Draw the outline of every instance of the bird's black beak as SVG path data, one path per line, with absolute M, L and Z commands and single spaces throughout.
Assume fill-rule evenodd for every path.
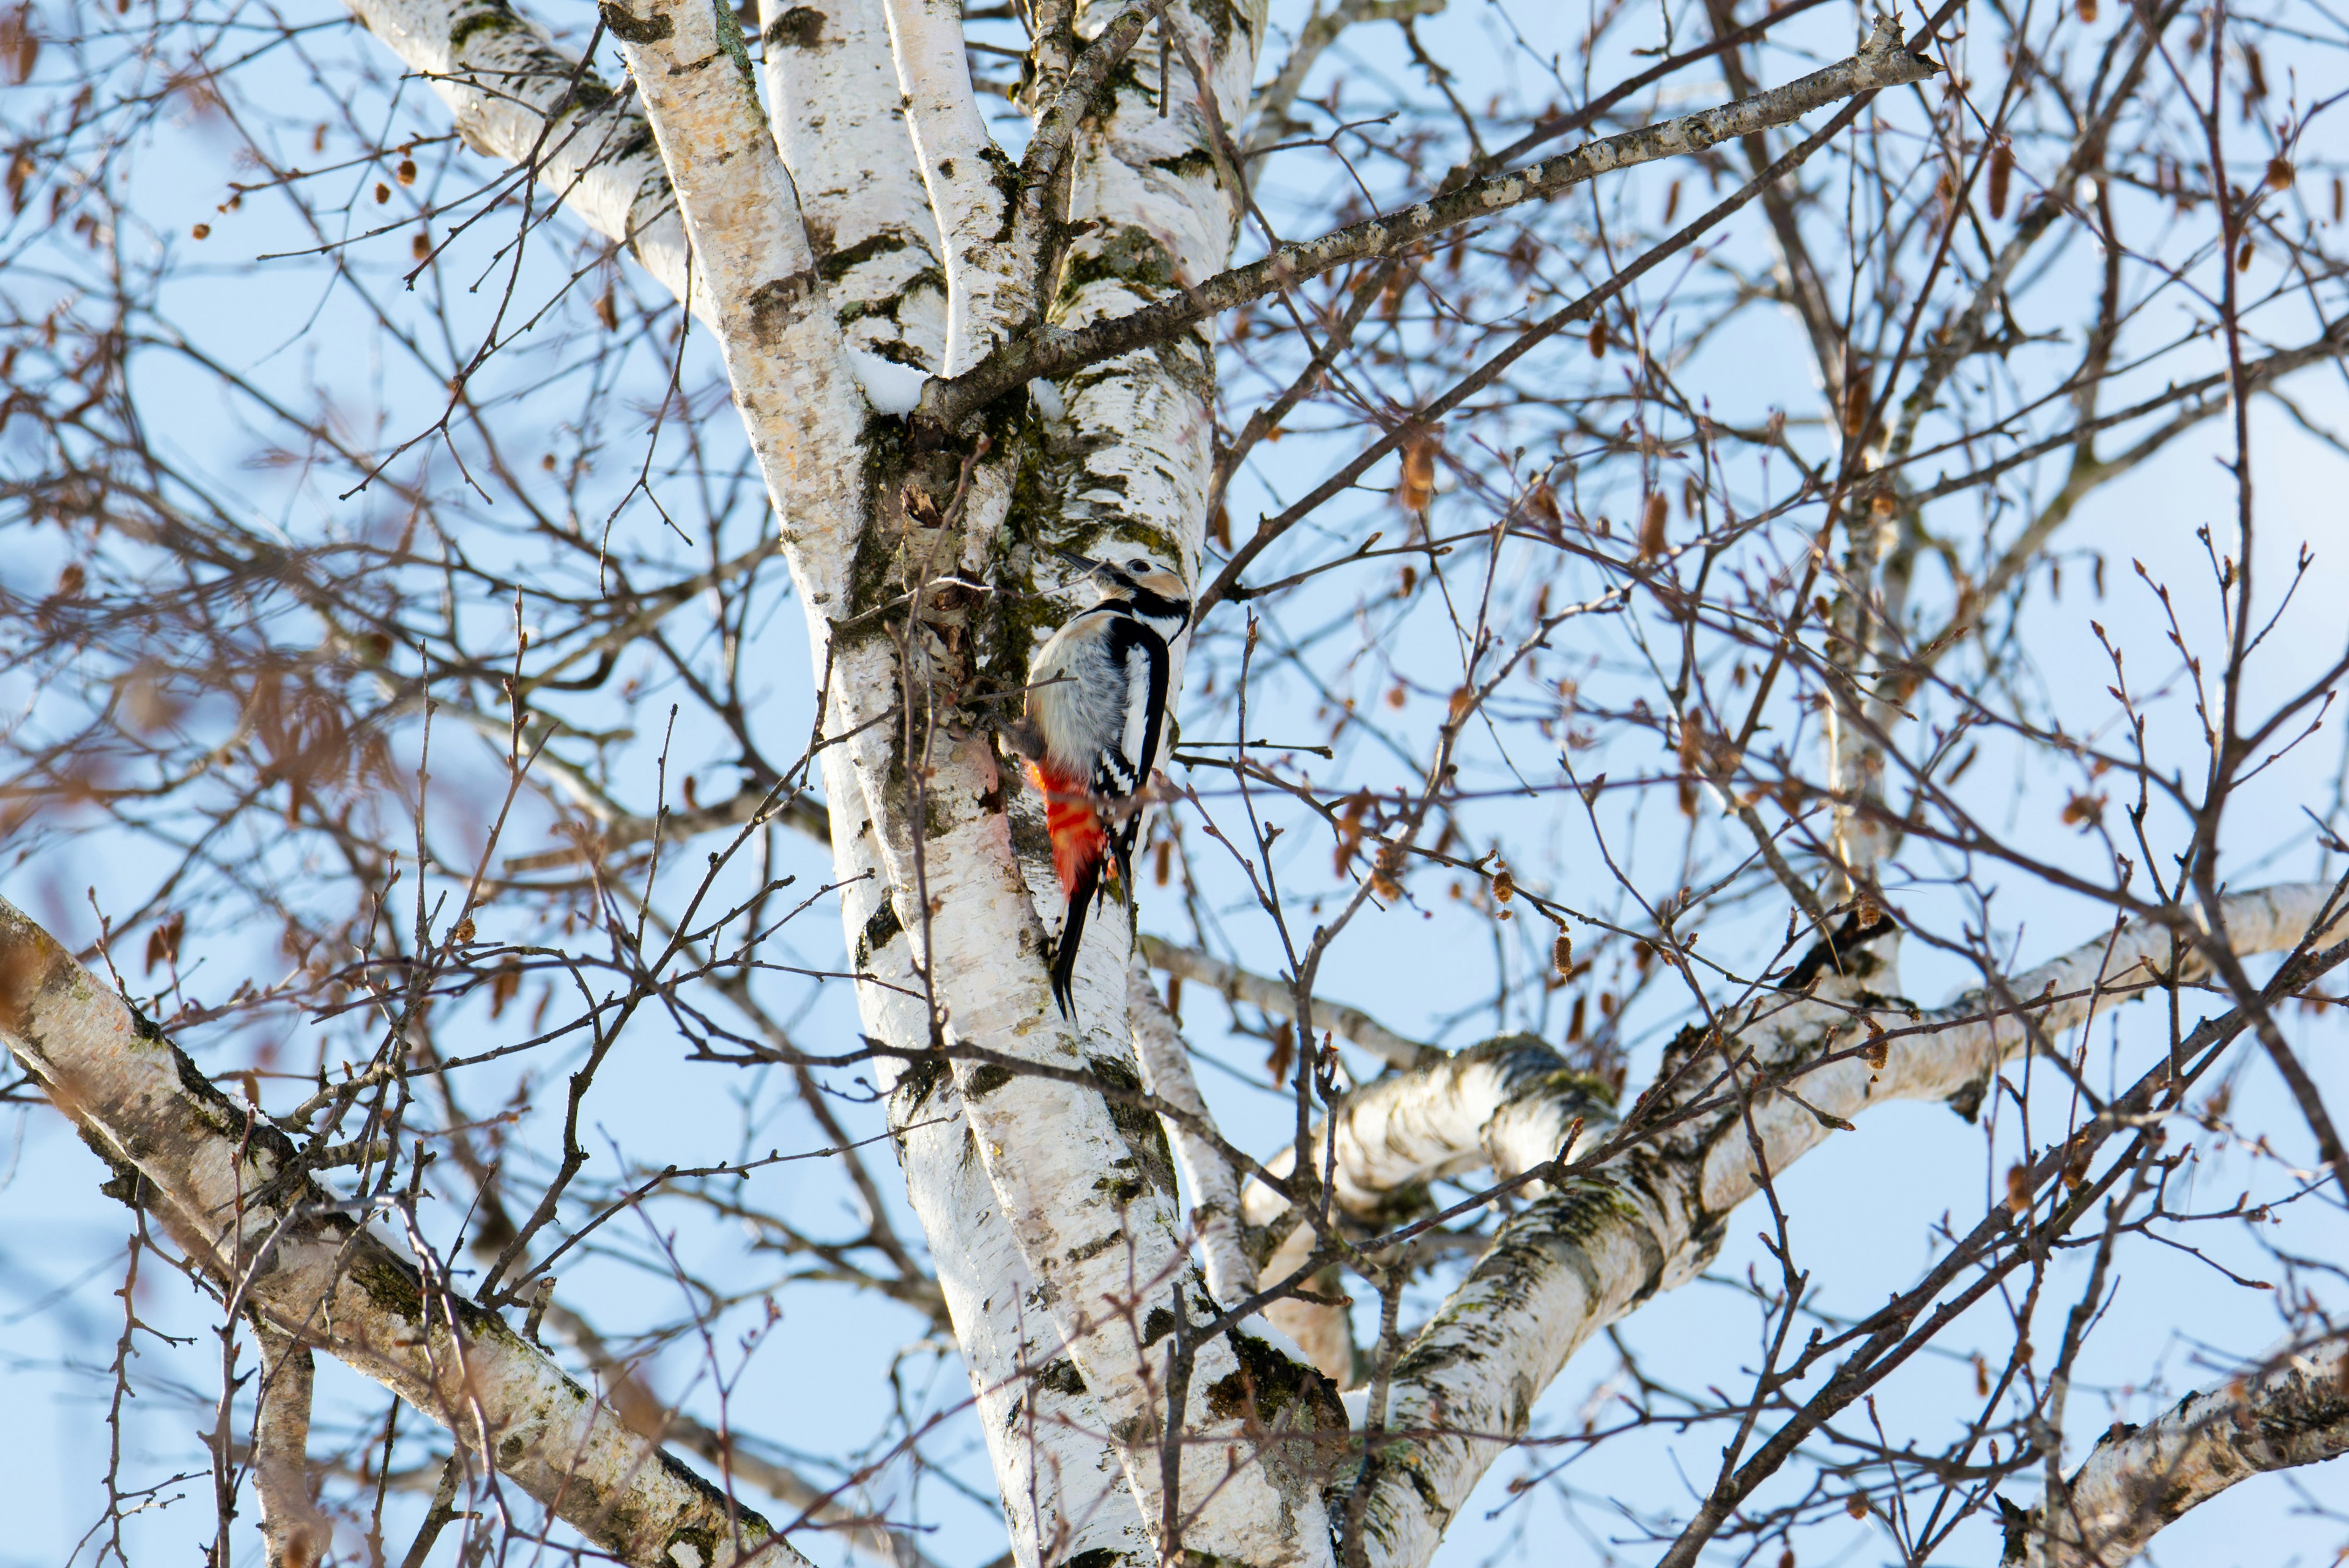
M 1086 576 L 1099 578 L 1107 575 L 1109 569 L 1102 563 L 1074 552 L 1053 545 L 1051 552 Z

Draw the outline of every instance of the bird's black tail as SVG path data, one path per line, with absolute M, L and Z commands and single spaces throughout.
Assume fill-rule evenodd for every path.
M 1064 1017 L 1074 1018 L 1072 997 L 1073 971 L 1086 919 L 1099 892 L 1102 863 L 1097 859 L 1079 871 L 1075 887 L 1071 890 L 1064 923 L 1055 949 L 1051 968 L 1051 985 L 1054 997 Z

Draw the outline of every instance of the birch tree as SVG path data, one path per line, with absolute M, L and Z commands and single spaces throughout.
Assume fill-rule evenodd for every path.
M 118 1335 L 94 1343 L 110 1453 L 76 1559 L 136 1561 L 155 1530 L 230 1562 L 828 1563 L 1420 1568 L 1492 1511 L 1578 1525 L 1593 1561 L 1795 1563 L 1861 1536 L 1900 1560 L 2116 1564 L 2248 1476 L 2317 1467 L 2349 1446 L 2333 1225 L 2349 1160 L 2328 1109 L 2331 976 L 2349 956 L 2342 763 L 2323 727 L 2348 660 L 2320 516 L 2342 472 L 2341 26 L 2317 6 L 1940 7 L 1889 16 L 1804 0 L 1528 15 L 1458 1 L 833 0 L 777 9 L 657 0 L 527 14 L 501 0 L 43 4 L 0 14 L 10 215 L 0 262 L 9 710 L 0 1008 L 16 1099 L 86 1144 L 28 1143 L 43 1179 L 100 1183 L 127 1221 Z M 1069 1014 L 1049 988 L 1062 895 L 1009 736 L 1041 641 L 1087 597 L 1068 557 L 1115 550 L 1175 571 L 1195 599 L 1134 876 L 1088 928 Z M 1906 1101 L 1940 1102 L 1979 1129 L 1975 1210 L 1909 1214 L 1928 1257 L 1882 1306 L 1854 1303 L 1790 1168 L 1889 1157 Z M 856 1372 L 893 1392 L 874 1436 L 771 1405 L 764 1366 L 825 1354 L 795 1322 L 843 1289 L 923 1345 Z M 2186 1391 L 2125 1280 L 2172 1256 L 2258 1321 Z M 1660 1363 L 1635 1341 L 1644 1310 L 1692 1285 L 1743 1346 L 1730 1373 Z M 149 1464 L 133 1399 L 185 1410 L 184 1463 Z M 1645 1450 L 1682 1467 L 1600 1502 L 1580 1476 Z M 707 1134 L 655 1158 L 647 1096 Z

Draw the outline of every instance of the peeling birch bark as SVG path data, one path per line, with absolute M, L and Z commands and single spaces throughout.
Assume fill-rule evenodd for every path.
M 2141 1427 L 2117 1423 L 2099 1439 L 2089 1458 L 2068 1482 L 2067 1494 L 2024 1511 L 2007 1504 L 2003 1568 L 2116 1568 L 2144 1552 L 2164 1527 L 2239 1482 L 2258 1474 L 2333 1459 L 2349 1450 L 2349 1345 L 2336 1339 L 2303 1354 L 2292 1354 L 2271 1370 L 2189 1396 L 2157 1419 Z
M 1950 1099 L 2033 1044 L 2081 1023 L 2098 1007 L 2152 989 L 2171 949 L 2168 928 L 2142 922 L 2014 978 L 2003 993 L 2037 1012 L 2029 1026 L 1993 993 L 1971 992 L 1912 1023 L 1905 1011 L 1868 1012 L 1894 980 L 1884 959 L 1846 938 L 1842 973 L 1804 996 L 1780 992 L 1753 1004 L 1730 1031 L 1756 1053 L 1758 1073 L 1799 1072 L 1800 1104 L 1783 1093 L 1757 1092 L 1746 1115 L 1735 1106 L 1693 1119 L 1615 1163 L 1538 1199 L 1502 1228 L 1489 1251 L 1401 1358 L 1393 1377 L 1391 1424 L 1399 1433 L 1375 1463 L 1364 1520 L 1370 1561 L 1381 1568 L 1419 1568 L 1430 1560 L 1454 1511 L 1530 1419 L 1533 1404 L 1583 1342 L 1651 1295 L 1693 1279 L 1718 1249 L 1728 1214 L 1757 1189 L 1749 1127 L 1769 1171 L 1778 1173 L 1831 1135 L 1820 1114 L 1847 1121 L 1873 1105 L 1895 1099 Z M 2242 954 L 2295 946 L 2323 913 L 2332 888 L 2312 882 L 2228 897 L 2225 925 Z M 1871 1015 L 1887 1033 L 1884 1066 L 1873 1070 L 1857 1052 L 1829 1063 L 1818 1058 L 1858 1042 Z M 2195 979 L 2208 967 L 2189 951 L 2181 978 Z M 1682 1045 L 1666 1055 L 1665 1075 L 1687 1057 Z M 2334 911 L 2327 927 L 2337 935 L 2348 916 Z
M 219 1282 L 242 1282 L 243 1301 L 273 1329 L 327 1351 L 443 1426 L 513 1484 L 605 1549 L 643 1568 L 712 1568 L 758 1542 L 767 1561 L 805 1564 L 766 1524 L 638 1434 L 493 1313 L 428 1286 L 412 1261 L 300 1170 L 300 1152 L 281 1131 L 221 1094 L 183 1054 L 71 960 L 46 931 L 0 899 L 0 1039 L 117 1171 L 122 1192 L 151 1211 L 202 1272 Z

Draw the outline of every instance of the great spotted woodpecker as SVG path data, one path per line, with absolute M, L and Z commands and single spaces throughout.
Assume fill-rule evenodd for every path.
M 1045 800 L 1056 873 L 1069 902 L 1051 965 L 1053 995 L 1064 1014 L 1073 1016 L 1071 992 L 1075 961 L 1089 911 L 1104 894 L 1104 861 L 1132 897 L 1132 856 L 1141 815 L 1135 801 L 1157 761 L 1169 695 L 1172 643 L 1186 627 L 1191 607 L 1183 582 L 1174 573 L 1139 555 L 1102 561 L 1061 551 L 1098 593 L 1098 601 L 1069 620 L 1049 639 L 1032 662 L 1025 720 L 1014 740 L 1025 755 L 1028 779 Z

